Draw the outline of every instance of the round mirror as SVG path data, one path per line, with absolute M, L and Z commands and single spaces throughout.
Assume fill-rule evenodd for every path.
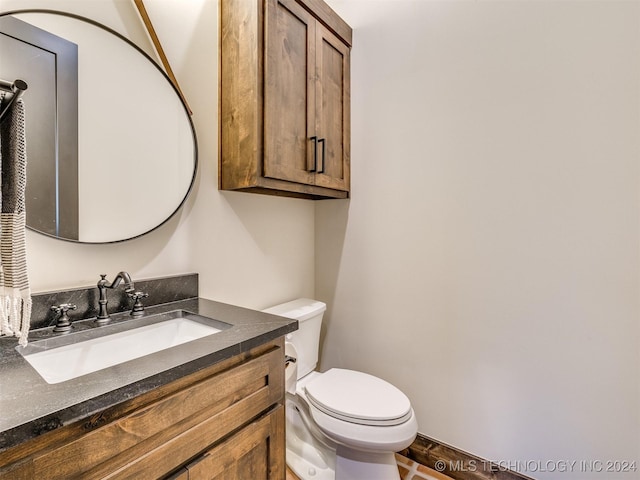
M 39 10 L 22 10 L 0 14 L 0 79 L 7 81 L 24 80 L 29 87 L 22 96 L 25 106 L 27 155 L 27 226 L 41 233 L 61 239 L 85 243 L 106 243 L 122 241 L 145 234 L 163 224 L 181 207 L 193 184 L 197 165 L 197 146 L 194 127 L 188 112 L 173 84 L 156 63 L 135 45 L 116 32 L 91 20 L 62 12 Z

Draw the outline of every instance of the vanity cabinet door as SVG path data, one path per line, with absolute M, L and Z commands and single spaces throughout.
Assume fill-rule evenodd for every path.
M 284 410 L 283 406 L 278 406 L 275 410 L 249 425 L 225 441 L 211 449 L 201 457 L 186 467 L 189 473 L 188 480 L 279 480 L 285 477 L 285 465 L 283 452 L 285 448 L 284 423 Z

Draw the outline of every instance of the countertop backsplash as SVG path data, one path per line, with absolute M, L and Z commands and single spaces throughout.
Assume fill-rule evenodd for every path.
M 51 310 L 51 306 L 69 303 L 76 305 L 77 309 L 68 311 L 68 316 L 72 321 L 91 318 L 96 316 L 98 311 L 98 295 L 97 282 L 100 276 L 96 274 L 96 285 L 72 289 L 32 294 L 33 304 L 31 318 L 31 329 L 44 328 L 53 325 L 58 314 Z M 198 273 L 191 273 L 143 280 L 133 279 L 135 290 L 147 293 L 148 297 L 143 299 L 143 305 L 150 306 L 194 298 L 198 297 Z M 117 289 L 108 289 L 108 310 L 110 314 L 126 311 L 132 309 L 133 301 L 126 295 L 124 286 L 121 284 Z M 107 278 L 110 282 L 118 272 L 113 272 Z

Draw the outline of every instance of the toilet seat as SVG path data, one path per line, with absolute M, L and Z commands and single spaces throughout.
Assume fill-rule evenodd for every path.
M 404 393 L 389 383 L 377 377 L 361 372 L 334 368 L 320 375 L 305 385 L 304 389 L 308 402 L 314 407 L 323 413 L 335 419 L 359 425 L 374 426 L 393 426 L 400 425 L 408 421 L 413 414 L 410 402 Z
M 334 443 L 353 449 L 369 452 L 396 452 L 408 447 L 416 437 L 417 429 L 417 422 L 413 410 L 410 411 L 410 415 L 407 421 L 401 424 L 392 426 L 375 426 L 358 424 L 341 420 L 326 414 L 308 402 L 309 412 L 318 428 Z

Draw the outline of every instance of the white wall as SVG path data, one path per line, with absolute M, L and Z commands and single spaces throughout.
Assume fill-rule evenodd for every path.
M 56 240 L 31 232 L 27 236 L 30 283 L 34 292 L 94 284 L 104 272 L 111 278 L 120 270 L 127 270 L 135 279 L 190 272 L 200 272 L 200 294 L 204 297 L 259 309 L 300 295 L 311 296 L 314 290 L 314 204 L 310 201 L 217 191 L 218 52 L 218 3 L 214 0 L 175 1 L 171 0 L 146 0 L 145 3 L 173 69 L 194 113 L 193 118 L 199 142 L 199 170 L 194 189 L 181 212 L 158 230 L 135 240 L 109 245 L 81 245 Z M 130 38 L 149 53 L 153 52 L 132 0 L 0 0 L 0 11 L 28 8 L 46 8 L 67 11 L 97 20 Z M 151 171 L 150 177 L 143 180 L 153 182 Z
M 589 461 L 640 460 L 640 398 L 639 315 L 640 3 L 612 1 L 484 1 L 328 0 L 355 30 L 352 57 L 352 200 L 316 203 L 316 296 L 329 303 L 322 367 L 339 366 L 363 370 L 386 378 L 409 394 L 418 416 L 421 433 L 480 456 L 500 462 L 532 462 Z M 577 463 L 572 473 L 540 473 L 533 462 L 522 472 L 539 479 L 640 478 L 640 472 L 586 474 Z

